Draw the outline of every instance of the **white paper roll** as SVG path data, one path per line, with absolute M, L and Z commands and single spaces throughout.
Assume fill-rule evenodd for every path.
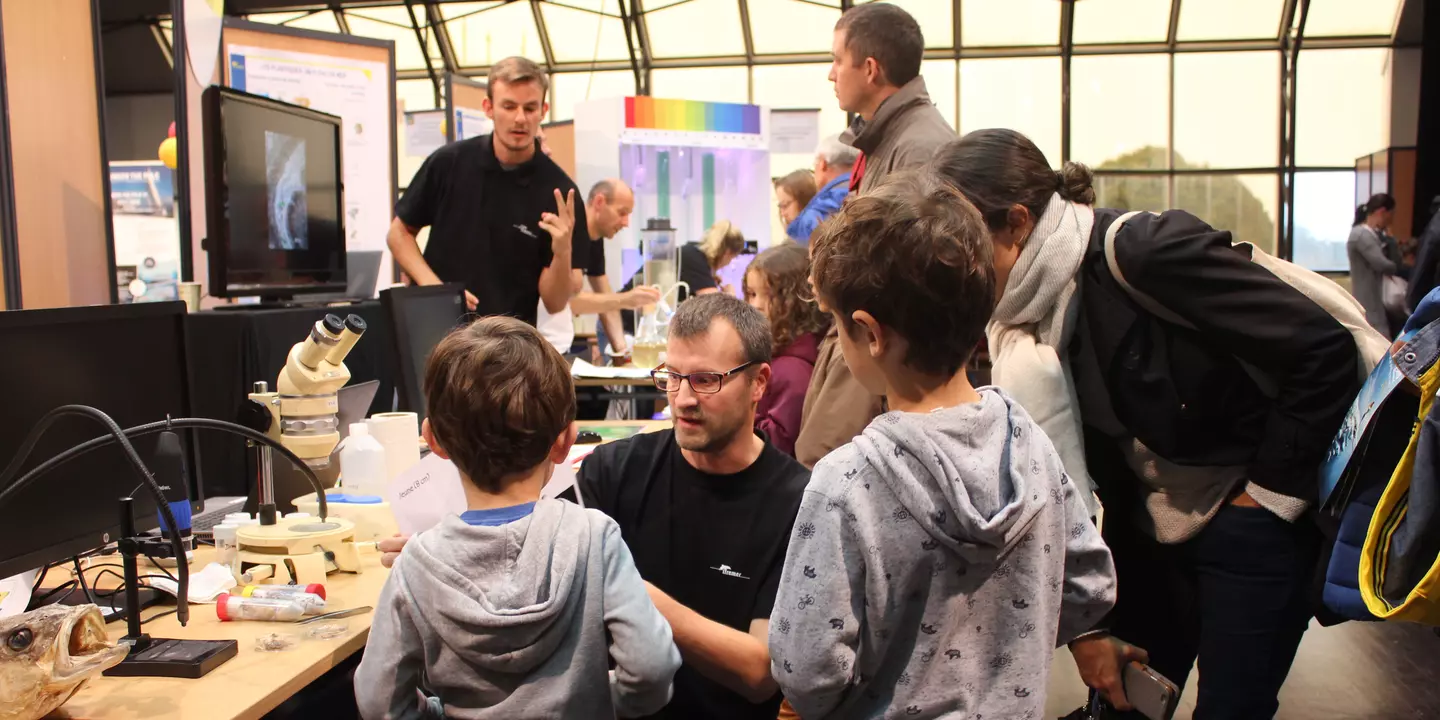
M 419 419 L 415 412 L 377 413 L 367 421 L 372 436 L 377 439 L 385 451 L 387 474 L 387 481 L 393 480 L 420 460 L 419 433 Z

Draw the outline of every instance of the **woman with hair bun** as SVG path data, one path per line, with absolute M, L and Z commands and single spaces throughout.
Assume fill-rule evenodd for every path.
M 1316 491 L 1318 468 L 1359 386 L 1358 352 L 1351 334 L 1322 308 L 1232 246 L 1231 235 L 1182 210 L 1126 216 L 1123 210 L 1096 209 L 1089 168 L 1068 161 L 1058 173 L 1028 137 L 1010 130 L 981 130 L 942 147 L 931 165 L 980 210 L 992 234 L 998 298 L 987 334 L 996 384 L 1013 394 L 1055 443 L 1069 476 L 1096 489 L 1104 507 L 1103 535 L 1113 552 L 1119 583 L 1117 606 L 1093 631 L 1069 644 L 1084 680 L 1128 710 L 1120 672 L 1128 661 L 1145 657 L 1157 671 L 1183 686 L 1198 655 L 1201 677 L 1196 718 L 1270 718 L 1278 707 L 1278 694 L 1312 613 L 1308 592 L 1319 549 L 1318 531 L 1305 513 Z

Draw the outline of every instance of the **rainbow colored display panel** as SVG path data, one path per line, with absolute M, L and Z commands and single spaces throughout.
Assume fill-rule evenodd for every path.
M 640 97 L 625 97 L 625 128 L 633 129 L 746 134 L 760 135 L 761 131 L 760 107 L 754 105 Z

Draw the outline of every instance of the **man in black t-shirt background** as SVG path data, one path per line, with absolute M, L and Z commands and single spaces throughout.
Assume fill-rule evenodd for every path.
M 668 621 L 685 663 L 675 676 L 672 701 L 653 718 L 668 720 L 774 720 L 781 700 L 770 670 L 768 624 L 793 526 L 810 472 L 774 447 L 754 427 L 754 412 L 770 378 L 771 334 L 766 318 L 737 298 L 712 293 L 683 302 L 669 325 L 666 364 L 656 372 L 657 384 L 666 391 L 676 419 L 674 429 L 640 435 L 600 446 L 584 461 L 576 481 L 583 503 L 614 518 L 656 605 Z M 401 537 L 380 542 L 385 564 L 391 564 L 405 543 Z
M 572 295 L 571 268 L 584 268 L 590 247 L 584 210 L 573 181 L 539 147 L 539 124 L 547 110 L 548 77 L 538 65 L 523 57 L 509 57 L 493 65 L 488 76 L 488 94 L 483 109 L 494 124 L 493 134 L 452 143 L 434 151 L 417 172 L 397 206 L 386 242 L 395 259 L 413 282 L 420 285 L 464 282 L 468 308 L 480 315 L 511 315 L 534 325 L 540 301 L 551 313 L 560 313 Z M 416 236 L 426 226 L 432 228 L 423 255 Z

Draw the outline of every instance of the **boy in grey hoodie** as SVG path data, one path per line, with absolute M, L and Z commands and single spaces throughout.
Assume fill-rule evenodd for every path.
M 575 396 L 568 366 L 535 329 L 513 318 L 489 317 L 451 333 L 433 351 L 424 374 L 429 414 L 422 431 L 433 452 L 454 462 L 461 475 L 469 510 L 413 538 L 396 562 L 379 600 L 365 653 L 354 680 L 360 713 L 366 719 L 423 717 L 530 719 L 639 717 L 659 710 L 669 701 L 672 679 L 681 661 L 668 625 L 651 601 L 615 522 L 601 513 L 558 500 L 539 500 L 540 491 L 575 440 Z
M 815 467 L 797 518 L 770 626 L 771 672 L 801 718 L 1041 718 L 1053 649 L 1090 629 L 1112 607 L 1115 590 L 1114 566 L 1077 490 L 1045 435 L 1019 405 L 997 388 L 972 389 L 963 370 L 990 317 L 995 283 L 990 239 L 978 210 L 944 183 L 925 173 L 895 176 L 870 194 L 851 200 L 812 237 L 812 280 L 821 304 L 834 315 L 846 364 L 870 391 L 886 395 L 890 408 L 851 443 L 834 450 Z

